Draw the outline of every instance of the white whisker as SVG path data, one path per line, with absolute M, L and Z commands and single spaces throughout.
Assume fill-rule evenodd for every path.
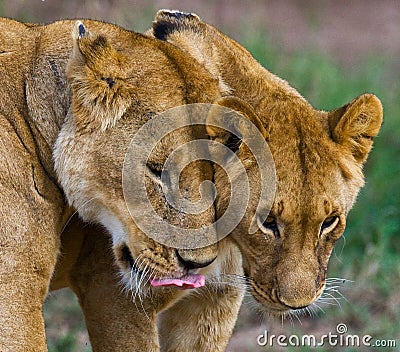
M 80 210 L 88 204 L 94 200 L 98 198 L 99 197 L 92 197 L 92 198 L 86 201 L 74 211 L 74 212 L 67 220 L 62 229 L 61 233 L 63 233 L 66 228 L 74 216 L 79 213 L 79 209 Z

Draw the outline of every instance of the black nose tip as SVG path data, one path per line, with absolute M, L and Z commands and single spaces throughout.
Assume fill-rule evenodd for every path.
M 188 270 L 201 268 L 210 265 L 215 259 L 214 257 L 213 259 L 206 261 L 198 261 L 186 260 L 180 255 L 178 251 L 176 251 L 176 253 L 178 260 L 181 264 L 183 266 Z

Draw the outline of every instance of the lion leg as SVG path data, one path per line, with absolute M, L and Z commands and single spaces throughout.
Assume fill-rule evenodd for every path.
M 85 316 L 86 323 L 93 350 L 105 352 L 110 351 L 142 351 L 159 351 L 156 314 L 154 310 L 146 308 L 146 313 L 139 303 L 135 304 L 129 294 L 123 292 L 114 258 L 112 253 L 110 240 L 101 228 L 93 226 L 85 227 L 85 236 L 80 255 L 70 277 L 70 285 L 78 297 Z
M 230 282 L 232 278 L 243 274 L 241 263 L 241 257 L 236 247 L 230 244 L 226 238 L 221 244 L 217 260 L 206 269 L 211 271 L 231 273 L 233 276 L 216 278 L 217 284 L 211 283 L 187 296 L 176 303 L 172 307 L 160 314 L 159 321 L 161 351 L 179 352 L 196 351 L 202 352 L 210 351 L 217 352 L 225 350 L 231 336 L 244 295 L 243 287 L 240 283 Z M 212 270 L 214 265 L 217 270 Z M 227 254 L 224 258 L 223 252 Z
M 28 213 L 24 215 L 26 222 L 23 229 L 19 228 L 19 224 L 6 224 L 12 231 L 4 231 L 5 219 L 1 219 L 0 248 L 0 351 L 47 351 L 42 310 L 43 303 L 47 293 L 50 280 L 56 261 L 58 250 L 58 242 L 54 231 L 48 232 L 43 230 L 40 222 L 28 224 Z M 24 211 L 20 206 L 18 212 Z M 1 216 L 5 216 L 3 211 Z
M 160 333 L 161 351 L 167 351 L 181 352 L 190 351 L 212 351 L 214 352 L 225 351 L 234 327 L 242 300 L 243 294 L 240 290 L 230 287 L 225 287 L 220 289 L 210 288 L 209 291 L 203 289 L 200 294 L 194 294 L 187 297 L 177 303 L 171 308 L 160 315 Z
M 55 265 L 59 249 L 59 235 L 61 226 L 57 223 L 60 216 L 58 209 L 41 196 L 32 192 L 26 199 L 23 191 L 18 192 L 11 188 L 7 188 L 0 184 L 0 351 L 47 351 L 42 310 L 43 303 L 47 293 L 50 281 Z
M 50 280 L 56 263 L 60 241 L 59 236 L 64 218 L 65 207 L 63 197 L 56 186 L 49 179 L 31 152 L 28 151 L 29 143 L 23 144 L 10 125 L 0 115 L 0 163 L 1 167 L 0 178 L 0 351 L 47 351 L 42 306 L 48 290 Z

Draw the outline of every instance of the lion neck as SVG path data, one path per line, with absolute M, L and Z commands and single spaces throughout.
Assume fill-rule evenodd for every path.
M 213 76 L 218 78 L 221 91 L 223 95 L 233 95 L 239 97 L 251 105 L 258 112 L 279 101 L 289 104 L 293 102 L 297 105 L 302 105 L 307 109 L 311 106 L 298 92 L 285 81 L 270 72 L 259 64 L 246 49 L 210 25 L 196 21 L 191 25 L 184 25 L 176 27 L 172 24 L 164 39 L 176 45 L 187 52 L 195 59 L 206 67 Z M 147 35 L 155 35 L 150 30 Z M 265 115 L 259 118 L 266 119 Z
M 13 134 L 18 138 L 35 165 L 42 167 L 53 183 L 57 184 L 52 159 L 52 153 L 53 145 L 69 107 L 69 91 L 64 73 L 67 60 L 73 44 L 67 39 L 70 34 L 71 24 L 56 26 L 44 26 L 28 25 L 9 19 L 0 19 L 0 73 L 2 80 L 0 87 L 0 116 L 10 128 Z
M 296 105 L 303 105 L 306 109 L 311 105 L 292 87 L 284 80 L 273 74 L 258 63 L 245 48 L 238 44 L 228 37 L 219 32 L 211 26 L 207 25 L 207 35 L 212 38 L 212 51 L 216 57 L 217 71 L 224 82 L 229 82 L 229 87 L 233 95 L 237 96 L 246 101 L 257 111 L 263 111 L 264 107 L 275 103 L 278 101 L 295 102 Z M 261 120 L 266 117 L 260 116 Z
M 66 40 L 70 34 L 71 23 L 58 22 L 58 26 L 51 25 L 34 27 L 29 29 L 35 33 L 35 52 L 31 69 L 27 72 L 25 82 L 25 94 L 27 106 L 27 113 L 26 119 L 31 129 L 33 138 L 35 142 L 38 156 L 43 167 L 51 179 L 56 183 L 56 177 L 52 155 L 54 144 L 65 118 L 68 113 L 70 105 L 70 90 L 65 73 L 66 66 L 72 49 L 72 44 L 70 40 Z

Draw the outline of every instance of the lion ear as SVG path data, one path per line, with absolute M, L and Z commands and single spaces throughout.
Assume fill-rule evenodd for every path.
M 241 136 L 246 135 L 251 135 L 250 126 L 246 121 L 251 122 L 261 133 L 263 138 L 267 140 L 268 134 L 262 123 L 252 107 L 244 101 L 234 96 L 229 96 L 220 98 L 213 102 L 212 106 L 208 114 L 206 122 L 206 131 L 210 138 L 229 147 L 234 152 L 238 151 L 242 145 L 242 141 Z M 238 114 L 245 118 L 248 120 L 238 119 Z
M 178 11 L 173 11 L 164 9 L 158 11 L 153 22 L 152 33 L 157 39 L 163 40 L 167 40 L 169 35 L 174 32 L 184 30 L 185 28 L 188 29 L 193 25 L 197 26 L 201 21 L 201 20 L 196 14 L 192 13 L 186 13 Z
M 129 98 L 128 91 L 122 79 L 123 73 L 121 68 L 126 61 L 125 57 L 113 47 L 109 39 L 103 35 L 95 35 L 89 32 L 82 22 L 77 21 L 72 33 L 72 37 L 74 42 L 73 52 L 67 67 L 67 77 L 72 89 L 72 111 L 77 124 L 92 125 L 94 124 L 104 130 L 114 125 L 119 118 L 123 115 L 129 104 Z
M 358 97 L 348 104 L 338 109 L 328 113 L 328 121 L 331 135 L 333 140 L 347 148 L 356 160 L 362 164 L 367 158 L 368 154 L 372 147 L 373 139 L 378 133 L 382 124 L 383 114 L 382 105 L 379 99 L 374 94 L 365 94 Z
M 152 29 L 148 30 L 145 34 L 167 42 L 171 43 L 187 53 L 209 71 L 212 76 L 218 79 L 220 90 L 225 96 L 231 94 L 231 89 L 224 81 L 221 76 L 218 64 L 220 60 L 218 53 L 214 48 L 214 31 L 210 30 L 210 26 L 201 20 L 196 14 L 179 12 L 179 11 L 160 10 L 156 14 Z

